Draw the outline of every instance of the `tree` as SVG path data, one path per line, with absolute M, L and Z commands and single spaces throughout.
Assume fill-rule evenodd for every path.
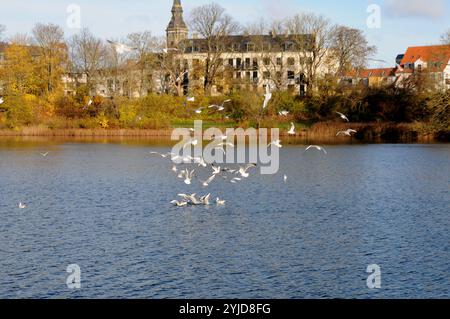
M 306 76 L 307 92 L 311 93 L 317 82 L 319 72 L 328 67 L 330 48 L 332 43 L 334 26 L 331 24 L 330 20 L 320 15 L 302 13 L 288 19 L 285 25 L 286 32 L 289 33 L 299 57 L 299 61 Z
M 67 47 L 64 41 L 64 32 L 61 27 L 51 24 L 37 24 L 32 31 L 35 41 L 39 49 L 40 53 L 37 60 L 40 67 L 41 77 L 45 85 L 43 88 L 44 93 L 54 91 L 61 83 L 61 79 L 67 59 Z
M 73 36 L 70 43 L 72 63 L 74 64 L 76 70 L 80 73 L 86 74 L 88 91 L 92 92 L 94 90 L 98 74 L 98 73 L 104 62 L 106 53 L 106 49 L 103 41 L 92 35 L 88 29 L 84 29 Z
M 338 66 L 337 71 L 338 75 L 342 75 L 351 70 L 365 67 L 368 58 L 376 52 L 376 47 L 369 46 L 367 41 L 362 31 L 344 26 L 338 26 L 334 31 L 331 46 L 332 44 L 332 51 L 337 61 Z
M 450 46 L 450 28 L 447 32 L 442 35 L 441 40 L 443 44 L 449 44 Z
M 157 39 L 153 37 L 150 31 L 145 31 L 129 34 L 127 37 L 130 47 L 136 48 L 135 57 L 137 61 L 137 65 L 139 72 L 139 95 L 144 96 L 147 90 L 151 87 L 152 83 L 150 83 L 149 75 L 156 63 L 156 56 L 154 53 L 157 49 L 159 45 Z
M 196 8 L 191 12 L 190 23 L 191 30 L 201 36 L 204 44 L 201 49 L 206 52 L 206 58 L 204 62 L 204 88 L 207 93 L 213 84 L 219 71 L 222 66 L 222 54 L 228 50 L 227 43 L 228 36 L 232 35 L 239 31 L 241 27 L 224 11 L 226 10 L 219 5 L 214 3 L 201 6 Z

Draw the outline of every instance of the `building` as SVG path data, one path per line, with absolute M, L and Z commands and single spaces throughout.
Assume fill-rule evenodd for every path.
M 210 90 L 212 95 L 226 93 L 234 89 L 246 89 L 262 91 L 267 85 L 280 90 L 290 90 L 304 96 L 307 89 L 305 66 L 311 52 L 307 47 L 315 44 L 311 35 L 249 35 L 245 34 L 241 35 L 226 36 L 220 39 L 220 44 L 216 44 L 212 51 L 206 40 L 195 36 L 188 38 L 189 31 L 183 19 L 183 10 L 180 0 L 174 0 L 171 20 L 166 31 L 167 43 L 167 49 L 176 52 L 175 57 L 180 69 L 184 69 L 186 73 L 184 79 L 185 92 L 201 88 L 205 82 L 205 76 L 201 71 L 207 60 L 217 65 L 216 76 Z M 325 73 L 329 70 L 323 69 L 318 71 Z M 300 42 L 303 47 L 299 47 Z
M 345 78 L 343 82 L 349 85 L 357 86 L 358 85 L 366 87 L 380 87 L 393 84 L 397 81 L 397 77 L 396 73 L 398 68 L 376 68 L 374 69 L 366 69 L 353 71 L 348 73 Z
M 450 89 L 450 45 L 437 45 L 433 46 L 427 46 L 409 47 L 401 59 L 396 75 L 401 83 L 407 80 L 412 76 L 419 74 L 425 75 L 433 82 L 437 89 L 442 89 L 446 90 Z

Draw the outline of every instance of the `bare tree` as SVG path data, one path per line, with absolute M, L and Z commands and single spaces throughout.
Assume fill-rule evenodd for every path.
M 338 26 L 334 31 L 332 42 L 332 51 L 338 63 L 337 70 L 337 75 L 342 75 L 351 70 L 365 67 L 369 57 L 376 53 L 376 47 L 372 46 L 369 46 L 368 42 L 364 34 L 361 30 L 351 28 L 344 26 Z
M 157 38 L 153 37 L 150 31 L 146 31 L 129 34 L 127 37 L 128 42 L 131 47 L 136 48 L 135 54 L 135 58 L 137 61 L 137 67 L 139 71 L 139 95 L 142 96 L 146 93 L 146 90 L 151 86 L 150 79 L 150 73 L 154 67 L 157 59 L 154 53 L 159 46 Z
M 312 90 L 315 86 L 321 69 L 327 67 L 330 49 L 333 37 L 333 26 L 329 19 L 325 18 L 324 16 L 304 13 L 305 14 L 299 14 L 287 20 L 286 25 L 286 30 L 289 34 L 294 46 L 293 50 L 298 52 L 299 60 L 306 77 L 306 81 L 308 92 L 312 92 Z
M 70 42 L 72 62 L 74 63 L 75 68 L 78 72 L 86 75 L 87 81 L 87 86 L 91 94 L 95 87 L 96 81 L 98 78 L 98 73 L 104 63 L 106 52 L 106 48 L 102 40 L 97 38 L 87 29 L 83 29 L 72 37 Z
M 225 13 L 225 9 L 218 4 L 212 3 L 195 8 L 191 13 L 190 20 L 190 26 L 192 31 L 200 35 L 203 41 L 200 43 L 204 44 L 201 50 L 206 52 L 206 59 L 204 63 L 204 88 L 207 93 L 214 83 L 217 74 L 222 66 L 221 59 L 222 54 L 227 51 L 227 38 L 240 30 L 240 26 L 232 18 L 232 17 Z
M 450 46 L 450 28 L 447 32 L 442 35 L 441 40 L 443 44 L 449 44 Z
M 53 91 L 57 87 L 60 82 L 63 71 L 64 64 L 67 58 L 67 47 L 64 41 L 64 31 L 58 26 L 51 24 L 38 24 L 34 27 L 32 32 L 37 45 L 40 49 L 40 62 L 42 69 L 42 75 L 46 85 L 45 89 L 49 92 Z

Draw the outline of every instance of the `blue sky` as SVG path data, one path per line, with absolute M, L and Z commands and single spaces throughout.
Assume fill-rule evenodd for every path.
M 450 29 L 450 1 L 446 0 L 282 0 L 215 0 L 227 9 L 228 13 L 241 23 L 245 24 L 260 18 L 281 18 L 300 12 L 315 12 L 329 17 L 333 22 L 362 29 L 366 34 L 371 44 L 378 47 L 377 58 L 390 62 L 386 66 L 393 65 L 396 54 L 404 52 L 407 46 L 436 44 L 444 31 Z M 48 0 L 0 0 L 0 23 L 7 26 L 7 37 L 17 33 L 29 33 L 36 22 L 49 22 L 66 26 L 68 4 L 76 4 L 80 6 L 82 27 L 87 27 L 97 35 L 103 38 L 120 38 L 131 32 L 149 30 L 155 35 L 162 35 L 169 20 L 172 0 Z M 367 9 L 369 4 L 378 4 L 381 8 L 381 29 L 369 29 L 366 24 L 368 16 Z M 182 0 L 186 19 L 192 7 L 211 2 L 206 0 Z M 65 27 L 67 36 L 75 31 Z M 384 66 L 375 62 L 374 66 Z

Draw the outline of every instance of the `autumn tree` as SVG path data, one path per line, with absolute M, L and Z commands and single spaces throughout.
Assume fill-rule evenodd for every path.
M 318 76 L 330 67 L 330 48 L 332 43 L 334 26 L 329 19 L 323 16 L 307 13 L 302 13 L 289 18 L 285 24 L 286 33 L 289 34 L 293 44 L 293 50 L 297 52 L 299 61 L 307 79 L 305 79 L 309 93 L 311 93 L 318 80 Z
M 337 74 L 342 75 L 351 70 L 366 67 L 367 59 L 376 52 L 376 47 L 372 46 L 369 46 L 368 42 L 364 34 L 361 30 L 351 28 L 344 26 L 338 26 L 333 32 L 332 42 L 331 43 L 333 55 L 335 57 L 337 64 Z
M 40 69 L 40 76 L 44 83 L 43 92 L 52 92 L 60 86 L 62 76 L 64 72 L 65 64 L 67 61 L 67 47 L 64 41 L 64 33 L 61 27 L 51 24 L 37 24 L 33 29 L 32 33 L 36 44 L 39 50 L 39 55 L 37 59 Z
M 98 78 L 99 70 L 101 69 L 104 63 L 106 52 L 105 46 L 102 40 L 97 38 L 87 29 L 83 29 L 72 37 L 70 41 L 71 60 L 74 65 L 76 71 L 79 73 L 85 74 L 87 79 L 87 87 L 90 92 L 94 91 Z
M 202 38 L 200 42 L 202 46 L 201 50 L 205 52 L 206 56 L 204 63 L 204 88 L 205 92 L 209 92 L 220 70 L 223 65 L 222 60 L 222 54 L 229 49 L 227 43 L 228 36 L 235 34 L 236 32 L 240 30 L 240 26 L 233 19 L 230 15 L 226 14 L 225 9 L 215 3 L 214 3 L 201 6 L 193 9 L 190 18 L 190 26 L 191 30 Z

